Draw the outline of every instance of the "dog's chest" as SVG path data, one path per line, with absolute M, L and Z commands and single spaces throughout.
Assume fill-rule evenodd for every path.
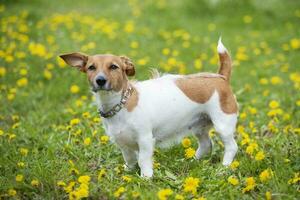
M 134 148 L 137 146 L 136 141 L 136 137 L 137 137 L 135 133 L 132 129 L 130 125 L 126 123 L 119 119 L 120 120 L 107 121 L 109 120 L 104 120 L 104 128 L 107 135 L 110 136 L 111 140 L 121 146 L 125 146 Z

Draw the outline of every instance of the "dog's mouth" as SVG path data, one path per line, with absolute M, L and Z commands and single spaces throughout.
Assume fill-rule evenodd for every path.
M 113 89 L 109 87 L 109 88 L 105 86 L 101 87 L 97 86 L 98 87 L 92 86 L 92 88 L 91 88 L 94 93 L 97 93 L 99 91 L 110 91 Z

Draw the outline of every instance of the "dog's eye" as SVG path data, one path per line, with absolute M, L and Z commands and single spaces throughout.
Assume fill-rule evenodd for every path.
M 112 70 L 118 69 L 118 66 L 114 64 L 112 64 L 112 66 L 111 64 L 109 68 Z
M 93 65 L 92 65 L 88 67 L 89 68 L 87 69 L 92 71 L 96 69 L 97 68 Z

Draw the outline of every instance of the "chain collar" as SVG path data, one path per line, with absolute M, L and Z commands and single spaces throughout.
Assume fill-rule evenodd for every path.
M 99 107 L 98 111 L 101 117 L 107 118 L 111 118 L 112 117 L 120 111 L 124 106 L 131 95 L 133 91 L 133 89 L 129 84 L 129 86 L 125 91 L 122 96 L 121 101 L 120 99 L 120 103 L 116 104 L 114 107 L 107 112 L 104 112 L 100 110 L 100 109 Z

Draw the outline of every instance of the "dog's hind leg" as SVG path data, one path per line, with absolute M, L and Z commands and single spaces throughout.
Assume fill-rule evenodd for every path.
M 225 148 L 225 154 L 224 152 L 223 162 L 222 162 L 224 166 L 230 165 L 234 158 L 238 149 L 237 143 L 236 142 L 234 138 L 234 134 L 237 120 L 237 116 L 236 114 L 228 115 L 224 114 L 223 116 L 218 116 L 218 118 L 213 117 L 212 120 L 216 131 L 220 136 Z
M 198 140 L 198 148 L 196 152 L 196 157 L 197 159 L 201 159 L 204 156 L 210 153 L 212 149 L 212 144 L 211 140 L 209 136 L 209 131 L 211 127 L 211 125 L 208 125 L 201 127 L 195 134 Z

